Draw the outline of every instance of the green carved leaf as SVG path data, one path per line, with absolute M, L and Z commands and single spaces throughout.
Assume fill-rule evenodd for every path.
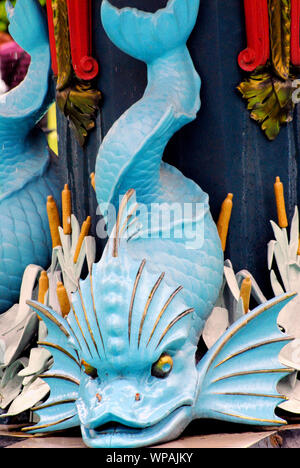
M 288 79 L 290 66 L 290 54 L 291 32 L 291 0 L 268 0 L 269 2 L 270 33 L 271 53 L 271 59 L 273 68 L 278 77 L 284 80 Z
M 251 112 L 251 118 L 255 120 L 260 124 L 262 129 L 265 133 L 269 140 L 274 140 L 280 132 L 281 125 L 292 121 L 293 117 L 294 104 L 292 100 L 292 96 L 295 89 L 292 85 L 293 81 L 292 76 L 285 81 L 273 75 L 272 72 L 264 68 L 253 73 L 250 77 L 245 79 L 237 88 L 241 93 L 244 99 L 248 100 L 248 108 Z
M 68 119 L 71 127 L 74 131 L 81 146 L 83 146 L 87 137 L 89 131 L 95 127 L 95 120 L 101 97 L 101 92 L 92 88 L 91 84 L 87 82 L 78 82 L 73 87 L 67 88 L 57 93 L 57 102 L 60 109 Z

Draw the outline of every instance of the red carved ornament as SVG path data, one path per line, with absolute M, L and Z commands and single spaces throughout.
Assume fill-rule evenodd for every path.
M 247 41 L 247 48 L 240 53 L 238 59 L 238 63 L 242 69 L 249 72 L 254 71 L 257 67 L 266 63 L 269 58 L 270 54 L 269 29 L 268 0 L 244 0 Z
M 98 75 L 99 69 L 98 63 L 92 56 L 92 0 L 67 0 L 69 27 L 70 41 L 72 61 L 73 68 L 76 75 L 79 79 L 87 81 L 93 79 Z M 47 7 L 49 31 L 50 45 L 52 60 L 52 68 L 55 75 L 58 75 L 56 48 L 54 33 L 53 14 L 52 4 L 51 0 L 47 0 Z
M 53 12 L 52 6 L 52 2 L 51 0 L 47 0 L 47 15 L 48 21 L 49 37 L 50 47 L 52 62 L 52 69 L 55 76 L 59 75 L 58 74 L 58 67 L 57 63 L 56 46 L 54 33 Z
M 247 48 L 240 53 L 238 58 L 238 62 L 241 68 L 248 72 L 254 71 L 258 66 L 265 65 L 270 56 L 269 20 L 268 5 L 268 0 L 244 0 L 245 19 L 246 23 Z M 300 0 L 291 0 L 291 61 L 293 65 L 300 66 Z
M 300 66 L 300 0 L 291 0 L 291 60 L 292 64 L 296 66 Z

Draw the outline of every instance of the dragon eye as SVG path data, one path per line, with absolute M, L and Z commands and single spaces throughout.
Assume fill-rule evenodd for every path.
M 169 375 L 172 370 L 173 366 L 173 361 L 172 357 L 165 353 L 163 353 L 160 358 L 157 362 L 153 364 L 151 374 L 155 377 L 161 378 L 165 378 Z
M 85 361 L 83 360 L 82 359 L 81 363 L 83 367 L 84 372 L 89 376 L 94 379 L 98 377 L 97 369 L 92 366 Z

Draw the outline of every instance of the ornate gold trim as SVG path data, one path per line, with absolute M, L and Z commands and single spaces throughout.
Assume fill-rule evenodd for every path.
M 273 68 L 278 77 L 284 80 L 287 80 L 289 76 L 290 66 L 291 44 L 291 5 L 290 0 L 268 0 L 270 29 L 271 56 Z

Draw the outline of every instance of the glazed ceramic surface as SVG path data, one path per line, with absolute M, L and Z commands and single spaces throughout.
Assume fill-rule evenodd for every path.
M 192 420 L 198 418 L 213 418 L 248 424 L 277 425 L 285 422 L 274 414 L 275 406 L 284 399 L 276 390 L 277 381 L 293 371 L 278 362 L 278 353 L 289 338 L 278 329 L 276 322 L 278 313 L 293 296 L 286 294 L 259 307 L 233 324 L 210 349 L 202 360 L 196 359 L 197 345 L 206 321 L 217 299 L 223 278 L 223 256 L 219 237 L 209 209 L 208 198 L 197 185 L 174 168 L 161 162 L 165 146 L 176 131 L 195 118 L 200 107 L 200 80 L 185 44 L 197 19 L 199 0 L 170 0 L 165 8 L 152 14 L 129 8 L 118 10 L 106 0 L 102 2 L 102 21 L 109 37 L 123 51 L 148 64 L 148 85 L 143 98 L 126 112 L 115 124 L 107 135 L 99 151 L 95 175 L 97 199 L 107 222 L 110 237 L 100 262 L 93 265 L 88 276 L 72 295 L 72 308 L 66 320 L 50 308 L 31 301 L 30 305 L 45 320 L 49 334 L 41 344 L 53 354 L 54 366 L 41 376 L 51 387 L 49 399 L 35 409 L 40 421 L 26 430 L 38 433 L 80 425 L 85 443 L 91 447 L 140 447 L 177 438 Z M 167 223 L 153 216 L 154 205 L 159 206 L 165 220 L 175 208 L 181 215 Z M 120 214 L 113 223 L 110 215 L 111 204 Z M 195 208 L 185 211 L 185 205 Z
M 34 129 L 35 125 L 44 115 L 53 99 L 50 83 L 50 58 L 47 27 L 44 15 L 38 2 L 34 0 L 18 0 L 15 9 L 8 2 L 7 9 L 10 21 L 10 33 L 19 45 L 31 55 L 31 62 L 27 75 L 21 84 L 1 97 L 0 104 L 0 313 L 4 312 L 18 300 L 23 273 L 28 264 L 33 263 L 46 267 L 49 262 L 51 253 L 51 241 L 48 226 L 47 214 L 45 209 L 47 196 L 51 194 L 58 196 L 58 177 L 55 162 L 51 161 L 45 136 L 38 129 Z

